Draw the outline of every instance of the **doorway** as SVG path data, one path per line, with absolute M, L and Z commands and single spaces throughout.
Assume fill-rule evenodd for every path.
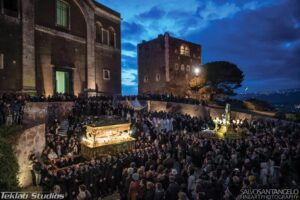
M 70 71 L 60 70 L 55 70 L 55 93 L 67 94 L 71 94 L 72 92 L 71 82 L 72 76 L 71 78 L 71 73 Z

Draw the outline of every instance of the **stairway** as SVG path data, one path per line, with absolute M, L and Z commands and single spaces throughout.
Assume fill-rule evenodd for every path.
M 63 120 L 60 124 L 57 130 L 57 134 L 63 136 L 67 136 L 67 133 L 69 126 L 68 120 Z

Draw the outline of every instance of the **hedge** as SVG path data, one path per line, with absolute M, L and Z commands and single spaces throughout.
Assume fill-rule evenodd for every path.
M 14 126 L 6 127 L 8 126 L 3 126 L 1 127 L 0 128 L 0 191 L 19 191 L 20 189 L 18 182 L 17 176 L 19 168 L 18 163 L 12 148 L 15 141 L 18 136 L 18 134 L 22 132 L 22 127 L 20 126 Z

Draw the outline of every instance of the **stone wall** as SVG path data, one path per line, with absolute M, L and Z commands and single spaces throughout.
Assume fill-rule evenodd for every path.
M 61 120 L 68 116 L 69 114 L 72 110 L 74 103 L 75 102 L 29 102 L 25 104 L 23 119 L 23 124 L 31 126 L 44 123 L 49 124 L 52 120 L 56 119 Z
M 30 154 L 34 153 L 40 156 L 45 146 L 45 124 L 42 124 L 25 130 L 16 141 L 16 145 L 13 147 L 15 152 L 16 157 L 19 165 L 19 170 L 18 179 L 21 187 L 25 187 L 31 185 L 32 183 L 31 167 L 31 163 L 29 159 Z
M 214 119 L 214 118 L 219 117 L 219 119 L 224 112 L 224 108 L 218 108 L 195 105 L 178 103 L 169 102 L 153 101 L 149 101 L 148 104 L 148 109 L 151 111 L 156 111 L 177 112 L 206 119 L 210 117 Z M 268 119 L 271 117 L 267 117 L 253 113 L 254 114 L 235 111 L 231 111 L 231 115 L 234 120 L 234 118 L 243 119 L 241 120 L 247 119 L 249 120 L 263 117 Z
M 178 112 L 183 114 L 187 114 L 191 116 L 199 117 L 203 118 L 207 118 L 208 116 L 207 108 L 203 107 L 203 106 L 187 104 L 170 102 L 154 101 L 149 101 L 148 104 L 148 109 L 151 111 L 157 111 L 174 112 Z

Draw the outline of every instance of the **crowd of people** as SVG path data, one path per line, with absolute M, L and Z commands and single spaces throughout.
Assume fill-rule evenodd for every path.
M 22 117 L 23 107 L 25 103 L 24 99 L 20 96 L 14 95 L 2 95 L 4 96 L 0 97 L 0 126 L 3 125 L 10 126 L 14 124 L 19 125 L 17 124 L 21 124 L 22 120 Z
M 69 130 L 66 136 L 57 135 L 58 122 L 47 130 L 47 144 L 40 160 L 33 158 L 33 176 L 37 184 L 41 185 L 44 191 L 51 191 L 64 194 L 66 199 L 100 199 L 117 191 L 123 200 L 160 200 L 227 199 L 238 199 L 242 189 L 251 188 L 298 188 L 300 181 L 300 160 L 299 125 L 282 123 L 278 121 L 267 121 L 261 120 L 245 121 L 240 125 L 246 134 L 243 138 L 235 140 L 220 140 L 214 137 L 208 137 L 203 133 L 204 129 L 213 127 L 212 122 L 203 120 L 199 118 L 177 113 L 151 112 L 144 110 L 136 111 L 120 103 L 115 103 L 111 97 L 96 97 L 88 99 L 77 99 L 72 113 L 69 117 Z M 80 157 L 80 138 L 84 130 L 84 124 L 88 123 L 92 116 L 115 116 L 126 119 L 132 123 L 133 135 L 136 139 L 135 146 L 132 150 L 120 152 L 114 155 L 104 156 L 90 160 L 85 160 Z
M 26 102 L 51 102 L 72 101 L 77 101 L 81 102 L 83 99 L 87 99 L 85 95 L 82 95 L 78 97 L 74 95 L 64 94 L 55 94 L 50 96 L 38 95 L 16 94 L 13 93 L 9 94 L 4 94 L 0 95 L 0 126 L 3 125 L 10 126 L 16 124 L 22 124 L 22 119 L 23 109 Z M 118 100 L 116 101 L 124 100 L 122 101 L 129 100 L 133 100 L 137 99 L 142 101 L 151 100 L 172 102 L 176 102 L 192 104 L 203 104 L 205 102 L 194 99 L 185 97 L 181 97 L 173 96 L 172 94 L 168 95 L 148 94 L 143 95 L 131 96 L 114 96 L 116 97 L 108 96 L 103 96 L 93 97 L 87 98 L 91 101 L 98 101 L 99 99 L 104 100 L 113 100 L 111 101 Z

